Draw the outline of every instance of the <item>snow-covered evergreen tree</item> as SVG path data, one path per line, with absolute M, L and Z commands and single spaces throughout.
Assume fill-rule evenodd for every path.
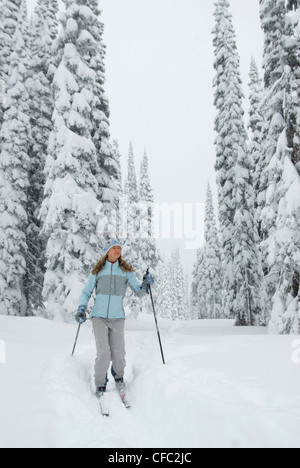
M 260 186 L 261 216 L 260 223 L 261 235 L 262 239 L 267 239 L 270 233 L 275 227 L 275 222 L 278 205 L 278 192 L 275 190 L 272 198 L 270 195 L 270 187 L 275 185 L 280 179 L 281 175 L 277 171 L 276 167 L 269 166 L 272 158 L 276 152 L 278 140 L 284 129 L 283 103 L 284 97 L 284 81 L 283 79 L 284 67 L 283 59 L 284 53 L 283 45 L 284 41 L 285 21 L 286 15 L 285 0 L 279 0 L 277 3 L 272 0 L 260 0 L 260 8 L 261 22 L 265 35 L 264 58 L 263 63 L 264 71 L 265 93 L 266 108 L 265 109 L 265 118 L 268 130 L 264 140 L 263 151 L 264 165 L 261 175 Z M 262 254 L 265 258 L 265 249 Z
M 16 28 L 18 21 L 21 4 L 23 0 L 3 0 L 1 3 L 1 12 L 0 35 L 0 63 L 1 67 L 0 72 L 2 78 L 4 73 L 8 78 L 10 69 L 10 56 L 14 49 L 14 36 Z
M 213 199 L 210 185 L 208 185 L 205 212 L 205 244 L 197 253 L 197 261 L 194 266 L 192 292 L 193 298 L 193 304 L 197 312 L 198 318 L 206 318 L 215 319 L 223 316 L 222 309 L 223 278 L 221 252 L 219 235 L 216 222 L 213 203 Z
M 29 95 L 25 85 L 28 74 L 29 59 L 28 54 L 28 26 L 26 2 L 23 0 L 20 9 L 18 21 L 13 40 L 13 51 L 9 59 L 10 65 L 9 77 L 7 81 L 7 97 L 0 136 L 1 145 L 0 164 L 0 259 L 1 266 L 0 273 L 0 313 L 12 315 L 27 315 L 27 305 L 24 290 L 24 281 L 26 270 L 27 245 L 25 232 L 28 224 L 27 210 L 27 203 L 29 156 L 28 156 L 31 137 L 31 133 L 29 117 Z
M 73 18 L 79 16 L 78 20 L 80 24 L 84 16 L 88 24 L 88 28 L 78 36 L 77 46 L 83 58 L 84 62 L 94 74 L 96 88 L 94 93 L 93 110 L 90 114 L 91 136 L 96 149 L 98 166 L 99 170 L 97 176 L 99 187 L 99 197 L 103 203 L 112 205 L 112 208 L 117 208 L 119 202 L 118 185 L 119 167 L 118 163 L 115 159 L 113 150 L 110 140 L 109 118 L 110 114 L 108 98 L 104 92 L 105 76 L 105 68 L 104 63 L 106 47 L 103 42 L 104 25 L 100 20 L 101 12 L 99 8 L 99 0 L 87 0 L 83 1 L 78 1 L 78 11 Z M 67 4 L 71 4 L 71 0 L 68 0 Z
M 196 289 L 196 300 L 198 315 L 199 319 L 209 318 L 209 314 L 208 312 L 209 308 L 207 302 L 207 294 L 206 296 L 207 288 L 206 263 L 206 251 L 205 246 L 198 250 L 197 255 L 198 269 L 197 274 Z
M 206 278 L 205 274 L 206 270 L 205 257 L 205 246 L 197 250 L 197 259 L 194 265 L 192 276 L 193 277 L 192 284 L 192 300 L 193 316 L 199 319 L 203 319 L 208 317 L 207 307 L 206 300 Z
M 125 223 L 124 227 L 126 232 L 124 233 L 126 237 L 124 249 L 124 253 L 129 262 L 133 264 L 137 267 L 139 263 L 139 249 L 138 240 L 140 225 L 140 217 L 139 194 L 133 147 L 132 143 L 130 142 L 127 167 L 127 175 L 125 180 L 124 193 L 124 198 L 123 202 L 125 219 L 122 221 Z
M 276 272 L 279 280 L 273 299 L 273 306 L 271 316 L 270 331 L 286 334 L 292 333 L 295 334 L 300 334 L 300 289 L 299 289 L 300 277 L 300 177 L 289 156 L 285 156 L 282 169 L 282 177 L 280 189 L 284 194 L 280 201 L 276 221 L 276 228 L 273 233 L 268 254 L 270 268 L 272 272 Z M 278 145 L 278 152 L 282 151 L 286 155 L 287 153 L 287 141 L 282 140 L 280 145 Z M 281 164 L 279 156 L 277 164 Z
M 298 78 L 299 70 L 299 32 L 297 28 L 297 8 L 299 14 L 299 5 L 294 2 L 288 2 L 288 8 L 296 10 L 295 17 L 288 13 L 285 1 L 281 0 L 275 4 L 266 0 L 261 2 L 261 16 L 267 47 L 265 47 L 264 55 L 266 91 L 265 99 L 268 104 L 266 115 L 269 129 L 264 148 L 264 152 L 266 160 L 265 169 L 262 174 L 262 184 L 265 191 L 265 206 L 261 213 L 261 223 L 264 231 L 263 254 L 267 260 L 268 298 L 272 309 L 270 329 L 282 333 L 299 333 L 299 263 L 297 259 L 299 255 L 299 235 L 294 233 L 299 232 L 299 205 L 300 195 L 298 153 L 299 136 L 297 129 L 299 114 L 299 101 L 296 90 L 299 86 Z
M 41 235 L 41 224 L 39 216 L 39 212 L 43 199 L 45 181 L 44 172 L 49 137 L 52 126 L 52 116 L 54 105 L 53 95 L 49 75 L 49 67 L 52 60 L 53 41 L 57 33 L 57 22 L 56 17 L 58 9 L 58 4 L 56 0 L 38 0 L 31 23 L 30 48 L 31 52 L 30 77 L 27 81 L 30 97 L 30 118 L 32 133 L 32 144 L 30 150 L 28 201 L 27 212 L 28 218 L 27 241 L 28 246 L 27 259 L 27 268 L 25 286 L 28 308 L 32 312 L 43 307 L 42 293 L 45 267 L 45 240 Z
M 300 175 L 300 6 L 299 1 L 293 1 L 289 0 L 287 5 L 289 13 L 286 18 L 286 39 L 284 43 L 285 56 L 284 59 L 288 66 L 290 73 L 287 75 L 288 79 L 286 85 L 285 114 L 285 120 L 287 124 L 287 137 L 288 143 L 291 153 L 291 162 L 295 165 L 299 175 Z
M 235 182 L 235 169 L 239 150 L 244 151 L 246 138 L 246 133 L 243 121 L 243 110 L 241 106 L 243 96 L 239 68 L 239 59 L 237 51 L 235 35 L 232 22 L 232 16 L 229 10 L 229 2 L 225 0 L 219 0 L 215 3 L 216 8 L 214 13 L 216 22 L 213 32 L 214 37 L 213 41 L 215 53 L 215 61 L 214 66 L 217 73 L 214 80 L 215 94 L 215 105 L 218 111 L 215 123 L 215 129 L 218 135 L 215 142 L 217 157 L 216 167 L 219 199 L 219 215 L 222 234 L 222 245 L 224 265 L 223 310 L 226 316 L 233 317 L 234 313 L 233 304 L 236 297 L 237 287 L 233 272 L 234 247 L 233 243 L 234 233 L 234 218 L 236 206 L 233 194 Z
M 265 33 L 263 61 L 263 66 L 265 73 L 264 80 L 266 88 L 270 88 L 275 82 L 281 78 L 283 71 L 282 53 L 283 41 L 283 34 L 285 27 L 285 15 L 286 13 L 285 0 L 260 0 L 260 12 L 262 28 Z
M 127 176 L 125 182 L 123 205 L 127 224 L 126 237 L 123 250 L 125 258 L 132 263 L 140 275 L 144 274 L 149 267 L 152 273 L 155 277 L 158 260 L 156 242 L 152 234 L 153 218 L 153 191 L 151 185 L 148 169 L 148 158 L 145 150 L 141 165 L 140 178 L 139 184 L 137 179 L 133 148 L 130 142 L 128 158 Z M 127 300 L 127 305 L 135 316 L 139 308 L 141 311 L 144 304 L 137 301 L 134 295 L 129 292 Z M 151 313 L 151 305 L 148 301 L 147 311 Z
M 44 233 L 47 237 L 47 270 L 45 276 L 43 295 L 47 305 L 47 317 L 60 317 L 68 321 L 77 306 L 78 294 L 87 277 L 91 267 L 97 259 L 97 254 L 100 250 L 99 239 L 96 232 L 97 222 L 96 214 L 100 199 L 99 194 L 103 195 L 103 183 L 100 179 L 103 175 L 99 166 L 99 134 L 93 125 L 99 125 L 103 113 L 98 106 L 107 100 L 102 96 L 99 75 L 103 78 L 103 61 L 102 26 L 96 13 L 96 1 L 89 1 L 84 4 L 79 0 L 65 0 L 66 11 L 61 17 L 61 29 L 57 45 L 57 56 L 59 60 L 53 82 L 55 97 L 55 109 L 53 115 L 53 129 L 50 136 L 46 169 L 45 196 L 41 211 Z M 105 201 L 110 198 L 110 174 L 106 172 L 107 190 Z M 107 122 L 104 129 L 107 133 Z
M 115 183 L 118 195 L 121 197 L 123 193 L 123 182 L 121 164 L 121 156 L 118 141 L 114 138 L 112 145 L 113 154 L 113 158 L 116 164 L 117 168 L 117 176 L 115 179 Z
M 139 196 L 138 190 L 138 186 L 134 156 L 133 145 L 130 141 L 128 157 L 127 172 L 127 176 L 125 181 L 124 192 L 125 195 L 128 199 L 129 204 L 138 202 Z
M 254 171 L 254 167 L 251 156 L 245 152 L 239 151 L 236 169 L 236 178 L 235 183 L 234 198 L 236 202 L 236 207 L 234 219 L 234 251 L 233 272 L 237 286 L 236 297 L 233 304 L 233 308 L 235 309 L 236 325 L 243 326 L 248 325 L 253 326 L 262 322 L 261 319 L 264 294 L 264 290 L 262 264 L 260 253 L 258 246 L 259 241 L 254 212 L 254 195 L 252 177 Z
M 149 174 L 149 167 L 148 158 L 146 150 L 145 151 L 142 160 L 140 172 L 139 196 L 140 201 L 144 202 L 147 208 L 148 216 L 148 228 L 147 226 L 148 237 L 151 238 L 153 234 L 153 205 L 154 201 L 153 192 L 151 185 Z
M 153 236 L 153 218 L 154 214 L 153 210 L 154 196 L 149 174 L 149 163 L 147 154 L 145 149 L 141 164 L 139 187 L 139 198 L 141 206 L 140 215 L 140 231 L 141 233 L 139 242 L 141 254 L 141 264 L 142 270 L 144 273 L 149 266 L 155 275 L 158 260 L 157 253 L 156 241 Z
M 158 255 L 158 260 L 155 278 L 155 283 L 152 289 L 158 315 L 162 318 L 168 320 L 190 320 L 191 316 L 189 292 L 180 257 L 179 248 L 175 248 L 172 252 L 170 261 L 163 256 Z M 152 313 L 152 309 L 148 312 Z
M 256 228 L 254 220 L 254 198 L 252 177 L 254 170 L 251 158 L 247 153 L 247 135 L 244 123 L 243 98 L 239 67 L 239 59 L 229 2 L 225 0 L 218 0 L 216 4 L 215 14 L 216 24 L 214 31 L 215 69 L 217 74 L 214 81 L 215 93 L 215 104 L 218 111 L 215 128 L 218 135 L 216 141 L 217 160 L 216 164 L 219 199 L 219 212 L 222 237 L 223 269 L 224 274 L 223 293 L 224 297 L 223 310 L 227 317 L 236 317 L 236 325 L 254 325 L 254 315 L 259 314 L 260 310 L 257 299 L 260 294 L 260 288 L 261 268 L 255 243 L 257 239 Z
M 185 278 L 181 261 L 180 256 L 179 248 L 175 248 L 172 253 L 171 258 L 171 263 L 170 272 L 171 282 L 172 312 L 171 316 L 173 320 L 179 319 L 180 320 L 188 320 L 190 317 L 190 312 L 188 309 L 188 293 L 186 287 Z
M 222 236 L 222 244 L 224 268 L 223 309 L 226 316 L 233 317 L 236 311 L 233 306 L 238 289 L 238 285 L 234 276 L 234 247 L 235 229 L 234 222 L 236 203 L 234 196 L 236 177 L 236 168 L 239 152 L 246 152 L 246 131 L 244 126 L 242 102 L 243 96 L 239 67 L 240 63 L 237 50 L 235 34 L 232 22 L 232 16 L 229 10 L 229 0 L 218 0 L 215 5 L 215 27 L 213 31 L 213 42 L 215 54 L 215 60 L 214 67 L 216 71 L 216 76 L 214 80 L 215 94 L 215 105 L 218 111 L 215 123 L 215 129 L 218 135 L 215 142 L 217 157 L 216 166 L 219 201 L 219 214 Z
M 141 214 L 143 211 L 143 207 L 141 203 L 139 203 L 139 193 L 134 153 L 132 142 L 130 142 L 127 163 L 127 173 L 124 186 L 123 207 L 122 206 L 123 213 L 122 228 L 124 239 L 123 250 L 123 254 L 127 261 L 134 266 L 139 275 L 143 274 L 141 263 L 140 236 L 141 236 Z M 128 289 L 125 301 L 125 306 L 128 307 L 132 315 L 137 316 L 139 311 L 141 310 L 142 304 L 136 297 L 131 290 Z M 140 276 L 138 280 L 143 280 Z
M 222 295 L 223 277 L 221 253 L 219 235 L 214 210 L 213 199 L 210 186 L 208 184 L 205 213 L 205 263 L 206 267 L 203 273 L 206 278 L 206 286 L 207 284 L 206 294 L 207 316 L 210 318 L 220 318 L 222 315 Z
M 157 312 L 160 317 L 164 319 L 172 319 L 172 300 L 171 281 L 172 283 L 170 263 L 163 257 L 159 259 L 157 268 L 156 273 L 156 280 L 155 285 L 153 288 L 153 294 L 155 302 L 157 305 Z
M 251 136 L 248 148 L 253 161 L 254 172 L 253 175 L 253 184 L 255 196 L 254 201 L 255 215 L 259 232 L 261 207 L 262 203 L 260 196 L 260 185 L 261 175 L 265 167 L 265 160 L 263 150 L 263 145 L 267 132 L 265 117 L 265 111 L 264 90 L 255 60 L 252 57 L 251 61 L 249 77 L 250 77 L 250 81 L 249 85 L 250 91 L 249 99 L 250 103 L 249 120 L 249 127 Z
M 113 204 L 109 203 L 111 215 L 109 216 L 111 224 L 113 225 L 113 234 L 109 237 L 121 238 L 122 224 L 122 219 L 123 197 L 123 181 L 121 165 L 121 155 L 118 142 L 115 138 L 112 144 L 112 157 L 115 163 L 117 168 L 116 177 L 114 181 L 115 183 L 117 196 Z
M 17 24 L 22 0 L 2 0 L 0 8 L 0 129 L 2 124 L 4 108 L 6 98 L 5 98 L 7 86 L 7 82 L 10 72 L 10 58 L 14 48 L 14 36 Z

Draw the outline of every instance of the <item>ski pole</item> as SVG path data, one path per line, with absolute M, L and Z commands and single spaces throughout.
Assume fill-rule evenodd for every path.
M 75 341 L 72 353 L 72 358 L 74 355 L 75 349 L 76 347 L 79 334 L 81 325 L 83 324 L 81 323 L 80 322 L 78 328 Z
M 163 351 L 161 339 L 158 324 L 157 319 L 154 302 L 152 292 L 151 285 L 149 285 L 149 289 L 152 305 L 154 315 L 156 326 L 157 333 L 160 347 L 163 364 L 165 364 L 165 360 Z M 148 268 L 146 275 L 150 274 L 149 273 L 149 270 Z

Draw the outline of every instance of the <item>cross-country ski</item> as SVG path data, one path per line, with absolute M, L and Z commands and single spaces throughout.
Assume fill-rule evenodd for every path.
M 97 399 L 98 397 L 100 408 L 101 414 L 106 417 L 110 417 L 110 404 L 112 396 L 115 393 L 112 391 L 107 391 L 106 389 L 102 388 L 101 389 L 97 389 L 96 394 Z M 130 409 L 130 404 L 127 395 L 127 391 L 124 382 L 121 382 L 116 384 L 116 392 L 120 398 L 120 402 L 124 405 L 126 409 Z
M 108 393 L 105 392 L 98 396 L 99 400 L 100 409 L 102 416 L 109 417 L 110 413 L 109 406 L 109 397 Z

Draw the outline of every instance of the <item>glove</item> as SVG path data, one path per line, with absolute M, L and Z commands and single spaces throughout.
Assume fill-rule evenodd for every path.
M 75 317 L 76 321 L 80 324 L 81 324 L 85 323 L 87 318 L 86 315 L 86 306 L 79 306 L 77 313 Z
M 148 285 L 150 285 L 154 284 L 154 280 L 153 276 L 149 273 L 148 273 L 146 274 L 145 274 L 143 278 L 144 282 L 147 282 Z
M 143 278 L 143 282 L 141 288 L 144 292 L 148 293 L 151 285 L 154 284 L 154 280 L 151 274 L 150 273 L 146 273 Z

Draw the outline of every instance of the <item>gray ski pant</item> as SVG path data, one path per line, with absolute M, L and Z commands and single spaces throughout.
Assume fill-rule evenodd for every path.
M 107 380 L 107 374 L 111 360 L 112 362 L 112 366 L 115 374 L 115 378 L 119 379 L 124 377 L 124 372 L 126 364 L 125 357 L 125 341 L 124 337 L 125 321 L 124 319 L 107 319 L 95 317 L 92 319 L 97 351 L 97 356 L 95 364 L 95 381 L 96 387 L 106 387 Z

